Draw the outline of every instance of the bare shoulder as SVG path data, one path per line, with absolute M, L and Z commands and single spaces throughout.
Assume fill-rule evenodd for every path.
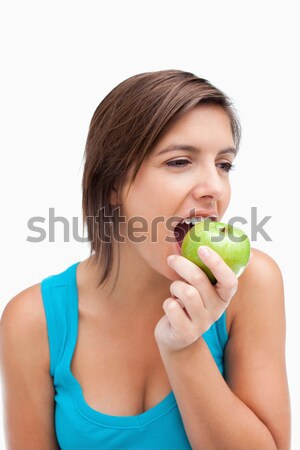
M 34 450 L 40 449 L 51 450 L 59 448 L 56 438 L 54 423 L 54 398 L 55 392 L 51 376 L 49 372 L 49 352 L 46 319 L 43 306 L 40 284 L 36 284 L 19 293 L 8 302 L 2 314 L 0 324 L 0 364 L 3 399 L 4 425 L 7 447 L 13 449 L 19 448 Z
M 278 282 L 282 283 L 282 277 L 280 268 L 278 264 L 271 256 L 264 252 L 258 249 L 252 248 L 253 257 L 252 258 L 244 273 L 241 276 L 239 280 L 239 284 L 243 287 L 250 284 L 262 284 L 266 285 L 270 281 Z
M 233 322 L 237 316 L 245 316 L 250 318 L 256 307 L 260 307 L 260 312 L 263 307 L 266 312 L 278 307 L 283 313 L 284 303 L 284 287 L 282 275 L 279 265 L 270 255 L 258 249 L 252 248 L 253 255 L 247 267 L 244 272 L 239 278 L 238 289 L 228 308 L 228 329 L 230 330 Z M 277 295 L 265 295 L 272 291 Z
M 43 305 L 40 282 L 27 288 L 17 294 L 8 302 L 3 311 L 0 322 L 0 336 L 8 340 L 12 343 L 23 342 L 28 351 L 39 353 L 40 362 L 44 364 L 45 368 L 49 367 L 48 339 L 47 334 L 46 318 Z

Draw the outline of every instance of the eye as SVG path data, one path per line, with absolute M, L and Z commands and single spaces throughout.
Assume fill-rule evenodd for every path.
M 223 162 L 225 163 L 220 163 L 216 165 L 222 169 L 220 170 L 222 170 L 227 173 L 234 169 L 235 166 L 232 164 L 228 162 Z
M 179 168 L 184 167 L 188 164 L 192 164 L 191 163 L 189 160 L 185 159 L 179 159 L 171 161 L 170 161 L 166 163 L 167 166 L 172 167 Z

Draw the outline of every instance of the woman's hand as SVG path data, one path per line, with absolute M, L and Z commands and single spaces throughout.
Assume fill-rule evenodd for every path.
M 175 255 L 168 256 L 168 264 L 184 281 L 179 279 L 173 282 L 170 286 L 170 291 L 174 298 L 167 298 L 163 304 L 163 308 L 166 314 L 160 320 L 157 324 L 154 333 L 158 346 L 165 351 L 176 351 L 188 346 L 200 338 L 223 313 L 229 304 L 237 289 L 238 281 L 234 273 L 217 253 L 208 247 L 201 246 L 199 249 L 199 255 L 202 260 L 212 272 L 217 280 L 216 284 L 212 285 L 205 273 L 195 264 L 183 256 Z

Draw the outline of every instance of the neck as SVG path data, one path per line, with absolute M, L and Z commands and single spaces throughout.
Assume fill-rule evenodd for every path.
M 117 252 L 114 253 L 114 261 L 112 271 L 106 284 L 97 288 L 99 276 L 99 269 L 96 264 L 96 259 L 94 255 L 82 264 L 90 262 L 90 265 L 86 264 L 83 283 L 89 291 L 88 297 L 94 302 L 101 298 L 101 304 L 105 305 L 111 310 L 121 310 L 136 314 L 145 314 L 145 312 L 163 315 L 162 305 L 165 299 L 171 295 L 169 289 L 171 281 L 151 268 L 139 255 L 139 254 L 127 245 L 120 245 L 120 264 L 118 273 Z

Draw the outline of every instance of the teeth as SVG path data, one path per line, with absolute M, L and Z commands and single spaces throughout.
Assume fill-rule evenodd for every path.
M 202 222 L 200 221 L 204 220 L 204 218 L 198 217 L 192 217 L 191 220 L 193 225 L 197 222 Z
M 182 220 L 182 223 L 190 224 L 195 225 L 195 223 L 210 219 L 212 218 L 210 217 L 194 217 L 190 218 L 187 218 Z

